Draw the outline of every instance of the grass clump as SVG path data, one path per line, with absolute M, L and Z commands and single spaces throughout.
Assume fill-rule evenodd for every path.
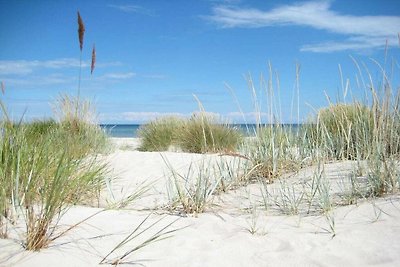
M 101 153 L 107 151 L 109 144 L 107 137 L 102 129 L 97 125 L 93 123 L 80 120 L 77 119 L 73 120 L 73 124 L 68 120 L 62 120 L 58 122 L 52 119 L 45 120 L 38 120 L 26 123 L 15 124 L 14 127 L 23 128 L 23 132 L 27 142 L 32 144 L 44 142 L 45 139 L 50 142 L 52 146 L 61 148 L 61 150 L 67 145 L 68 149 L 65 152 L 76 158 L 80 158 L 95 153 Z
M 247 85 L 251 94 L 254 110 L 255 128 L 249 126 L 247 131 L 254 130 L 254 136 L 245 139 L 240 148 L 239 152 L 244 158 L 248 159 L 249 163 L 246 168 L 247 173 L 245 177 L 249 182 L 256 181 L 261 181 L 264 183 L 272 183 L 276 178 L 285 173 L 295 171 L 302 166 L 303 162 L 300 153 L 302 151 L 300 131 L 293 127 L 296 124 L 285 125 L 281 111 L 279 94 L 280 90 L 278 77 L 276 77 L 270 63 L 269 66 L 269 77 L 267 81 L 263 75 L 261 75 L 258 89 L 251 75 L 246 76 Z M 264 106 L 268 109 L 264 111 L 260 108 Z M 274 88 L 275 83 L 279 88 Z M 298 118 L 297 123 L 300 123 Z M 294 124 L 294 119 L 292 118 Z
M 109 146 L 109 141 L 103 130 L 96 124 L 95 115 L 96 113 L 90 101 L 80 99 L 77 97 L 67 95 L 63 95 L 58 98 L 53 106 L 53 110 L 57 118 L 59 130 L 54 134 L 58 135 L 58 139 L 67 144 L 69 148 L 68 152 L 72 154 L 76 157 L 88 156 L 89 154 L 102 152 L 106 151 Z
M 295 147 L 294 138 L 296 134 L 289 129 L 284 129 L 281 125 L 277 124 L 278 125 L 264 126 L 266 127 L 259 126 L 256 130 L 256 136 L 243 144 L 241 150 L 244 156 L 250 160 L 248 179 L 253 180 L 264 180 L 268 182 L 272 182 L 276 178 L 286 172 L 297 170 L 300 164 L 294 152 Z
M 314 156 L 330 160 L 357 160 L 357 163 L 366 159 L 366 172 L 368 190 L 366 196 L 382 196 L 383 194 L 396 192 L 400 189 L 399 178 L 400 134 L 400 94 L 398 90 L 394 95 L 392 91 L 392 86 L 388 79 L 388 75 L 382 67 L 378 64 L 382 72 L 383 81 L 379 87 L 375 87 L 371 77 L 367 70 L 371 83 L 367 89 L 371 92 L 370 99 L 372 100 L 370 105 L 364 104 L 357 102 L 332 104 L 327 108 L 322 109 L 318 112 L 313 124 L 306 126 L 306 139 Z
M 216 120 L 203 113 L 193 115 L 190 119 L 183 119 L 172 117 L 158 119 L 148 124 L 141 127 L 138 134 L 140 138 L 142 138 L 139 150 L 144 151 L 163 151 L 168 150 L 171 146 L 175 146 L 183 151 L 193 153 L 224 152 L 231 151 L 235 151 L 241 139 L 241 135 L 237 129 L 216 122 Z
M 306 125 L 306 140 L 310 146 L 314 157 L 327 160 L 357 160 L 357 163 L 366 159 L 366 172 L 368 192 L 364 193 L 364 197 L 373 196 L 381 196 L 386 193 L 396 192 L 400 187 L 398 176 L 399 176 L 399 165 L 398 167 L 400 141 L 399 134 L 400 125 L 398 104 L 391 106 L 389 111 L 389 105 L 385 107 L 376 98 L 370 108 L 355 101 L 350 104 L 335 104 L 318 112 L 316 123 L 311 125 Z M 394 98 L 387 98 L 385 102 L 388 103 Z
M 366 193 L 370 196 L 381 196 L 387 193 L 394 193 L 400 191 L 400 171 L 399 160 L 394 157 L 388 158 L 373 158 L 368 161 L 368 168 L 369 168 L 367 176 L 368 187 L 369 191 Z
M 373 139 L 374 118 L 374 114 L 370 108 L 365 105 L 358 102 L 348 104 L 331 104 L 329 107 L 320 109 L 315 120 L 312 124 L 307 125 L 306 133 L 308 140 L 312 146 L 318 147 L 319 151 L 323 151 L 326 157 L 340 160 L 345 159 L 366 159 L 371 153 L 371 143 Z
M 185 151 L 193 153 L 223 152 L 228 152 L 237 150 L 237 147 L 241 140 L 241 136 L 238 130 L 226 125 L 217 123 L 215 119 L 203 113 L 199 113 L 192 116 L 186 123 L 178 135 L 178 145 Z
M 94 124 L 90 103 L 79 99 L 79 85 L 78 88 L 78 97 L 71 97 L 66 95 L 61 97 L 55 106 L 55 111 L 59 121 L 51 120 L 35 121 L 31 123 L 15 122 L 10 119 L 5 106 L 0 98 L 0 237 L 8 237 L 8 229 L 22 220 L 25 224 L 25 232 L 20 235 L 25 239 L 21 242 L 25 249 L 36 251 L 46 247 L 54 240 L 62 235 L 73 227 L 61 232 L 58 224 L 61 216 L 65 213 L 72 204 L 84 203 L 90 203 L 99 196 L 99 191 L 104 185 L 107 166 L 97 160 L 95 154 L 103 150 L 107 140 L 105 135 L 98 126 Z M 83 21 L 78 13 L 80 46 L 82 55 L 83 33 Z
M 178 133 L 183 127 L 185 123 L 183 119 L 178 118 L 174 117 L 168 117 L 164 118 L 161 118 L 151 122 L 141 127 L 138 132 L 138 135 L 141 139 L 141 144 L 139 148 L 140 151 L 162 151 L 167 150 L 171 145 L 175 145 L 177 142 L 177 137 Z
M 0 224 L 2 236 L 7 237 L 8 227 L 22 218 L 26 225 L 25 240 L 22 245 L 28 250 L 39 250 L 47 246 L 57 235 L 56 231 L 58 218 L 73 204 L 93 201 L 97 196 L 104 183 L 104 177 L 106 173 L 106 166 L 98 162 L 96 157 L 87 158 L 87 153 L 73 151 L 82 146 L 92 146 L 79 136 L 69 134 L 69 140 L 61 139 L 62 136 L 66 136 L 65 129 L 59 124 L 51 122 L 35 122 L 31 124 L 15 123 L 9 121 L 6 115 L 2 117 L 0 124 L 1 133 L 0 140 Z
M 45 136 L 45 135 L 50 133 L 55 130 L 59 126 L 55 120 L 53 119 L 45 119 L 43 120 L 36 120 L 32 122 L 25 124 L 26 128 L 27 138 L 29 138 L 32 140 L 39 137 L 40 136 Z
M 186 173 L 183 174 L 175 170 L 165 157 L 164 160 L 171 173 L 168 185 L 168 193 L 170 202 L 169 207 L 170 210 L 176 210 L 188 214 L 196 214 L 204 212 L 207 207 L 212 201 L 213 196 L 217 191 L 222 177 L 217 178 L 217 174 L 214 169 L 208 166 L 211 162 L 207 162 L 203 159 L 200 164 L 196 166 L 192 163 L 189 167 Z

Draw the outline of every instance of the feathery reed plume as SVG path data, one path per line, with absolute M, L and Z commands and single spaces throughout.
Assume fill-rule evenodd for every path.
M 83 45 L 83 41 L 84 37 L 85 27 L 82 19 L 80 15 L 79 11 L 77 12 L 78 16 L 78 33 L 79 37 L 80 49 L 82 52 Z
M 4 96 L 5 93 L 5 86 L 3 81 L 1 81 L 1 91 Z
M 91 67 L 91 75 L 93 72 L 95 67 L 96 59 L 96 54 L 95 43 L 93 46 L 92 52 Z
M 79 11 L 77 11 L 78 19 L 78 34 L 80 46 L 80 64 L 79 73 L 78 86 L 77 99 L 77 103 L 75 113 L 76 115 L 78 112 L 78 106 L 80 95 L 81 78 L 82 66 L 82 53 L 83 43 L 85 28 L 83 21 L 80 15 Z

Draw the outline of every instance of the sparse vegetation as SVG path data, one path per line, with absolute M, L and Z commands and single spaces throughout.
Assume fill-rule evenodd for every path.
M 338 234 L 334 209 L 339 205 L 357 204 L 360 199 L 377 198 L 400 191 L 400 92 L 391 85 L 384 68 L 377 64 L 383 78 L 379 83 L 381 87 L 376 88 L 370 74 L 365 70 L 370 82 L 365 90 L 372 93 L 363 101 L 356 100 L 332 102 L 328 100 L 328 107 L 317 110 L 306 123 L 297 127 L 286 127 L 280 120 L 274 88 L 271 67 L 270 81 L 261 80 L 261 89 L 256 88 L 250 75 L 247 80 L 253 98 L 256 120 L 254 136 L 243 137 L 240 131 L 208 115 L 200 104 L 200 112 L 187 119 L 174 117 L 160 118 L 141 127 L 138 134 L 141 139 L 140 151 L 182 151 L 190 153 L 218 153 L 219 158 L 215 160 L 216 155 L 201 155 L 201 160 L 192 162 L 186 169 L 175 168 L 164 153 L 160 153 L 169 171 L 167 183 L 167 203 L 157 204 L 173 214 L 183 216 L 203 213 L 212 209 L 215 199 L 228 191 L 252 184 L 258 193 L 246 195 L 248 203 L 256 197 L 258 202 L 250 203 L 246 230 L 253 235 L 262 233 L 265 226 L 260 224 L 263 215 L 258 207 L 264 207 L 263 212 L 268 213 L 276 211 L 281 215 L 295 216 L 322 215 L 328 225 L 323 229 L 334 237 Z M 93 106 L 81 98 L 80 91 L 80 74 L 77 96 L 61 95 L 53 107 L 56 118 L 29 122 L 11 120 L 1 99 L 0 136 L 0 238 L 8 238 L 12 226 L 23 239 L 21 243 L 25 250 L 40 251 L 72 228 L 60 229 L 60 218 L 74 205 L 99 203 L 100 191 L 106 187 L 116 202 L 109 205 L 109 209 L 124 209 L 148 192 L 159 189 L 152 183 L 143 182 L 126 197 L 116 201 L 110 181 L 106 179 L 109 167 L 98 159 L 108 146 L 107 137 L 95 122 Z M 101 260 L 100 264 L 119 264 L 128 263 L 127 258 L 138 250 L 157 241 L 168 238 L 178 230 L 168 230 L 177 220 L 170 221 L 157 230 L 163 218 L 152 219 L 150 214 L 145 218 Z M 355 170 L 343 179 L 337 189 L 325 169 L 328 164 L 339 161 L 354 163 Z M 80 72 L 82 68 L 82 50 L 85 27 L 78 11 L 78 31 L 80 50 Z M 267 98 L 268 113 L 260 111 L 261 104 L 256 95 L 260 90 Z M 379 219 L 383 211 L 374 206 L 375 220 Z M 91 73 L 96 61 L 96 53 L 93 45 Z M 309 171 L 297 176 L 307 166 Z M 267 118 L 268 123 L 263 123 L 263 116 Z M 1 89 L 4 95 L 4 86 L 1 82 Z M 19 225 L 24 223 L 24 231 Z
M 255 137 L 247 140 L 242 146 L 240 150 L 243 155 L 250 160 L 248 179 L 255 180 L 263 179 L 269 182 L 273 182 L 274 179 L 287 172 L 292 172 L 297 170 L 300 166 L 301 162 L 296 156 L 294 152 L 295 145 L 294 144 L 294 133 L 289 129 L 285 129 L 280 125 L 270 125 L 272 126 L 258 127 Z
M 223 163 L 218 165 L 219 169 L 212 169 L 213 180 L 209 178 L 211 168 L 207 165 L 196 171 L 200 176 L 183 175 L 175 173 L 173 181 L 176 199 L 185 213 L 196 213 L 204 211 L 205 204 L 211 201 L 213 195 L 234 188 L 256 182 L 262 184 L 263 200 L 265 208 L 275 204 L 284 214 L 308 214 L 322 211 L 330 223 L 330 231 L 334 232 L 332 211 L 336 204 L 329 179 L 325 177 L 324 168 L 325 162 L 347 160 L 363 162 L 365 179 L 359 179 L 356 174 L 342 184 L 343 192 L 335 192 L 347 203 L 356 203 L 358 198 L 372 197 L 399 191 L 399 156 L 400 138 L 399 93 L 392 95 L 389 84 L 384 84 L 386 91 L 372 87 L 368 89 L 372 92 L 372 104 L 363 103 L 358 101 L 333 103 L 329 101 L 329 106 L 316 111 L 316 115 L 305 124 L 294 128 L 282 125 L 278 119 L 275 97 L 271 83 L 261 82 L 265 88 L 269 110 L 267 116 L 274 124 L 263 124 L 259 100 L 256 93 L 261 90 L 256 89 L 252 79 L 248 77 L 248 82 L 253 98 L 256 113 L 257 123 L 252 137 L 246 137 L 239 147 L 237 144 L 240 137 L 235 130 L 216 123 L 212 118 L 206 116 L 204 110 L 200 104 L 202 112 L 181 123 L 178 131 L 174 132 L 178 127 L 171 125 L 168 131 L 161 131 L 165 125 L 150 124 L 169 137 L 163 150 L 172 144 L 178 146 L 184 151 L 197 153 L 218 152 L 224 151 L 243 160 L 240 169 L 234 170 Z M 315 164 L 319 165 L 311 180 L 301 186 L 288 184 L 282 176 L 300 171 L 300 169 Z M 272 196 L 267 187 L 279 177 L 281 187 L 277 195 Z M 157 140 L 155 133 L 146 137 L 150 140 Z M 379 96 L 379 92 L 384 92 L 384 96 Z M 189 182 L 193 177 L 196 182 Z M 186 181 L 178 184 L 178 180 Z
M 198 166 L 191 164 L 186 173 L 182 174 L 180 173 L 171 166 L 167 159 L 164 159 L 171 173 L 168 184 L 169 203 L 168 208 L 173 211 L 176 210 L 188 214 L 196 214 L 204 212 L 207 206 L 211 204 L 213 196 L 217 189 L 221 179 L 212 167 L 209 167 L 209 164 L 203 160 Z
M 123 264 L 126 262 L 131 263 L 125 259 L 137 251 L 151 244 L 171 237 L 173 233 L 181 229 L 176 229 L 168 230 L 179 218 L 167 224 L 158 230 L 149 237 L 147 237 L 144 241 L 140 242 L 136 241 L 150 231 L 154 231 L 154 227 L 162 221 L 165 217 L 157 220 L 152 223 L 147 222 L 150 218 L 151 214 L 149 214 L 146 218 L 141 221 L 135 228 L 102 259 L 99 264 L 107 264 L 116 265 Z M 137 244 L 135 246 L 135 240 Z M 120 252 L 121 250 L 125 253 Z

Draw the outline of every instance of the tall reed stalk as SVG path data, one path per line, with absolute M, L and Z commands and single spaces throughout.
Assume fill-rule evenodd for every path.
M 82 19 L 80 15 L 80 14 L 79 10 L 77 13 L 78 19 L 78 35 L 80 51 L 80 64 L 79 71 L 78 84 L 78 88 L 77 97 L 79 103 L 80 91 L 81 82 L 82 64 L 82 57 L 84 40 L 85 26 Z
M 249 167 L 249 178 L 265 179 L 270 182 L 283 173 L 296 170 L 301 166 L 301 162 L 298 156 L 298 146 L 296 142 L 299 138 L 299 132 L 290 127 L 284 127 L 281 108 L 276 103 L 280 104 L 280 97 L 279 76 L 275 75 L 271 65 L 269 62 L 269 77 L 267 82 L 262 74 L 260 78 L 260 88 L 257 88 L 251 75 L 246 76 L 247 85 L 251 93 L 255 116 L 256 126 L 254 130 L 255 137 L 244 142 L 240 152 L 253 163 Z M 262 108 L 265 104 L 267 112 L 263 112 Z M 300 70 L 296 67 L 296 74 Z M 300 90 L 296 81 L 297 86 L 296 89 Z M 265 94 L 265 98 L 260 97 Z

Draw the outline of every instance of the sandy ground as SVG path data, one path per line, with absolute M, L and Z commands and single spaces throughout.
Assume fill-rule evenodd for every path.
M 113 139 L 117 149 L 112 153 L 102 158 L 110 163 L 112 181 L 104 191 L 98 208 L 74 206 L 61 218 L 60 227 L 68 227 L 98 212 L 100 212 L 52 243 L 50 247 L 38 252 L 26 252 L 21 246 L 23 229 L 13 229 L 14 239 L 0 240 L 0 266 L 97 266 L 104 257 L 151 213 L 150 217 L 144 223 L 143 228 L 161 220 L 155 225 L 111 255 L 110 259 L 117 257 L 134 248 L 168 224 L 173 223 L 165 231 L 178 229 L 167 238 L 136 251 L 125 258 L 123 263 L 142 266 L 345 266 L 400 266 L 400 195 L 394 195 L 379 199 L 358 201 L 357 205 L 338 206 L 329 214 L 334 222 L 334 234 L 331 229 L 332 221 L 325 216 L 313 212 L 294 215 L 285 215 L 276 203 L 283 203 L 278 189 L 283 187 L 280 181 L 268 186 L 270 208 L 266 209 L 261 205 L 264 199 L 260 184 L 254 184 L 230 190 L 214 198 L 213 205 L 208 206 L 206 212 L 195 216 L 185 216 L 178 211 L 170 212 L 166 209 L 169 202 L 168 192 L 171 169 L 167 163 L 176 171 L 182 174 L 188 173 L 188 169 L 198 170 L 198 166 L 209 166 L 209 170 L 224 163 L 234 168 L 244 162 L 230 156 L 207 155 L 167 152 L 140 152 L 136 150 L 138 143 L 138 139 Z M 326 177 L 331 185 L 332 194 L 339 190 L 347 176 L 351 173 L 354 164 L 350 162 L 326 164 L 325 169 Z M 303 170 L 285 179 L 291 189 L 299 188 L 310 182 L 316 167 Z M 107 206 L 116 205 L 144 186 L 148 189 L 140 198 L 131 203 L 125 203 L 124 209 L 103 210 Z

